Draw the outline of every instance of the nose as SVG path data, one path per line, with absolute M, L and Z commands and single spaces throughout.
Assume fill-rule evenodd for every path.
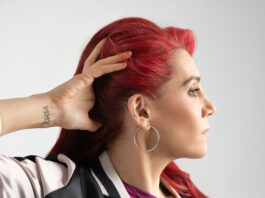
M 205 105 L 203 109 L 204 109 L 203 111 L 203 115 L 206 116 L 210 116 L 214 114 L 217 110 L 216 107 L 213 102 L 206 97 L 205 100 Z

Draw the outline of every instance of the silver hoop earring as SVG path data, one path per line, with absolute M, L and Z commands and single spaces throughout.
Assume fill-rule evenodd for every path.
M 155 127 L 151 126 L 149 127 L 153 128 L 157 135 L 157 140 L 155 144 L 152 148 L 146 150 L 146 152 L 149 152 L 155 150 L 159 143 L 160 139 L 159 133 L 157 129 Z M 137 148 L 141 149 L 139 145 L 137 144 L 136 137 L 137 133 L 140 129 L 140 127 L 139 127 L 135 129 L 134 134 L 134 142 Z

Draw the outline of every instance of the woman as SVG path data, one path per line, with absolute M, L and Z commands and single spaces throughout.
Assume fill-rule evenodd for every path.
M 172 27 L 161 28 L 152 22 L 142 18 L 131 17 L 118 20 L 106 26 L 96 33 L 85 48 L 75 74 L 75 78 L 47 93 L 33 96 L 36 101 L 46 100 L 49 105 L 43 106 L 44 126 L 61 126 L 62 130 L 59 138 L 45 160 L 35 156 L 28 156 L 24 158 L 13 158 L 2 156 L 0 168 L 14 167 L 0 173 L 7 178 L 16 177 L 13 185 L 20 190 L 19 195 L 30 193 L 34 197 L 123 197 L 139 197 L 143 198 L 164 197 L 206 197 L 191 181 L 189 174 L 179 169 L 173 160 L 181 158 L 201 158 L 206 154 L 207 146 L 208 117 L 216 111 L 214 104 L 207 98 L 200 84 L 200 74 L 192 58 L 195 45 L 195 40 L 191 30 Z M 15 168 L 18 172 L 20 166 L 20 173 L 29 184 L 24 186 L 18 177 L 10 174 Z M 6 124 L 3 112 L 4 131 L 12 131 L 19 128 Z M 10 188 L 9 179 L 2 179 L 3 189 Z M 112 66 L 116 72 L 100 71 Z M 86 74 L 81 83 L 78 77 L 82 72 Z M 118 56 L 112 55 L 127 51 L 132 51 Z M 7 195 L 12 191 L 4 190 Z M 126 61 L 126 68 L 121 62 Z

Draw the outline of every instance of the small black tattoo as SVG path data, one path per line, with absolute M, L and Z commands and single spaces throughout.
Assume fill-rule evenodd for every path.
M 49 126 L 51 122 L 50 119 L 50 114 L 48 108 L 48 106 L 44 106 L 43 108 L 44 112 L 44 120 L 43 124 L 46 126 Z

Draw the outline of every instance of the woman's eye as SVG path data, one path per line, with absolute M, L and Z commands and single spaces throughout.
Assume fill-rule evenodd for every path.
M 197 89 L 192 89 L 188 92 L 190 96 L 195 97 L 197 97 L 197 92 L 201 89 L 199 88 L 195 88 Z M 191 94 L 190 95 L 190 93 L 191 93 Z

